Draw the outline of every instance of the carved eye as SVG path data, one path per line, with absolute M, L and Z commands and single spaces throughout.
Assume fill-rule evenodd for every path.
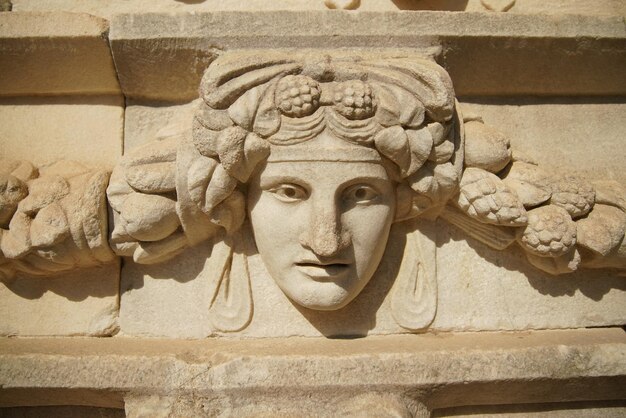
M 275 197 L 282 201 L 287 202 L 293 202 L 303 200 L 307 198 L 308 194 L 306 190 L 300 186 L 295 184 L 283 184 L 269 190 Z
M 375 201 L 379 196 L 379 192 L 372 187 L 364 184 L 358 184 L 348 188 L 343 195 L 345 200 L 352 203 L 356 204 L 365 205 L 369 204 Z

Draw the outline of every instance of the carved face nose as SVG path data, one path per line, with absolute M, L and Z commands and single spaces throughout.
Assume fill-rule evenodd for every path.
M 305 247 L 309 249 L 319 256 L 324 257 L 331 257 L 338 254 L 351 244 L 351 238 L 348 232 L 342 230 L 340 216 L 335 207 L 327 207 L 323 209 L 313 210 L 310 223 L 306 226 L 304 231 L 300 237 L 300 243 Z

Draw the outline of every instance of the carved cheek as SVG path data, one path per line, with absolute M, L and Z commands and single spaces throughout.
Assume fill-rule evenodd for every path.
M 345 213 L 342 217 L 342 229 L 350 234 L 351 240 L 353 244 L 356 261 L 357 272 L 360 277 L 362 275 L 367 276 L 375 270 L 387 244 L 390 229 L 395 209 L 393 203 L 389 204 L 382 204 L 359 208 L 355 208 Z

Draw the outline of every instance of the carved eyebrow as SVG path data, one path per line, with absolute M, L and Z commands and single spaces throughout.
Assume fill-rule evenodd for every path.
M 375 176 L 360 176 L 353 178 L 349 179 L 339 185 L 340 188 L 344 188 L 361 183 L 367 183 L 367 185 L 372 185 L 380 187 L 383 187 L 388 184 L 390 185 L 392 184 L 392 180 L 379 177 Z
M 304 187 L 308 188 L 309 184 L 304 178 L 288 175 L 270 175 L 268 176 L 262 176 L 260 180 L 260 187 L 264 189 L 266 188 L 275 186 L 280 184 L 291 183 Z

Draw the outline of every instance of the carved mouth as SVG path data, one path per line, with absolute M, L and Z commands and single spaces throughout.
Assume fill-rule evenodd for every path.
M 295 264 L 301 272 L 305 273 L 308 276 L 315 280 L 334 279 L 347 273 L 350 268 L 350 264 L 346 263 L 332 263 L 310 262 L 300 262 Z

